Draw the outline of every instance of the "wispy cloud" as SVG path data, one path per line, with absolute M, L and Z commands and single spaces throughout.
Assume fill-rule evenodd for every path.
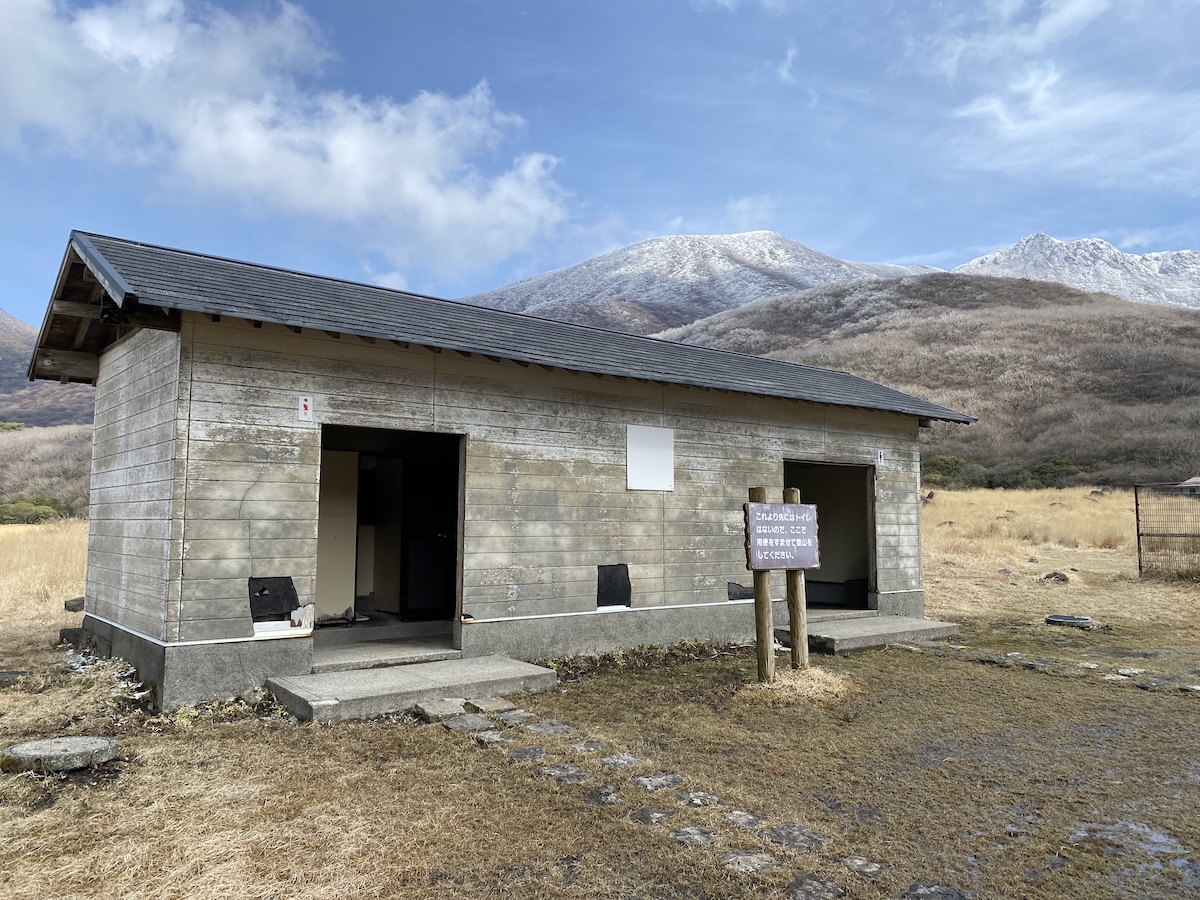
M 1200 133 L 1193 124 L 1200 119 L 1200 93 L 1188 79 L 1170 78 L 1155 66 L 1154 46 L 1183 27 L 1200 25 L 1200 5 L 1169 0 L 1153 3 L 1116 4 L 1110 0 L 993 0 L 952 6 L 937 32 L 910 43 L 910 59 L 945 79 L 951 99 L 942 142 L 960 167 L 1109 187 L 1137 178 L 1138 186 L 1200 194 Z
M 540 152 L 502 153 L 502 148 L 522 131 L 523 120 L 500 109 L 485 82 L 460 96 L 424 92 L 403 101 L 305 88 L 299 77 L 317 75 L 330 54 L 312 19 L 298 6 L 284 2 L 269 13 L 235 14 L 187 0 L 113 0 L 74 13 L 52 0 L 8 0 L 0 42 L 0 142 L 11 148 L 80 156 L 96 155 L 144 168 L 171 183 L 202 195 L 227 197 L 245 210 L 266 209 L 349 226 L 362 234 L 396 266 L 418 258 L 435 270 L 487 266 L 517 251 L 566 217 L 565 195 L 552 176 L 556 158 Z
M 755 195 L 729 199 L 725 209 L 725 225 L 736 233 L 770 228 L 777 202 L 767 195 Z
M 794 46 L 789 46 L 786 52 L 785 57 L 775 71 L 780 80 L 787 83 L 793 82 L 794 78 L 792 68 L 796 55 L 796 50 Z

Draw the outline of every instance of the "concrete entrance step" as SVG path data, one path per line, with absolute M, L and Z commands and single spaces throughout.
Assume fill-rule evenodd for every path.
M 389 667 L 270 678 L 266 685 L 282 704 L 299 719 L 319 721 L 364 718 L 404 711 L 420 701 L 452 697 L 487 697 L 527 691 L 547 691 L 556 688 L 556 675 L 553 670 L 501 656 L 484 656 Z
M 809 624 L 826 621 L 861 618 L 874 618 L 879 616 L 879 611 L 867 609 L 849 609 L 833 607 L 807 607 L 806 616 Z
M 910 617 L 892 616 L 878 616 L 871 618 L 859 618 L 809 623 L 809 650 L 837 654 L 843 654 L 859 650 L 878 649 L 891 644 L 916 640 L 932 640 L 953 637 L 959 633 L 957 624 Z M 788 628 L 776 628 L 776 640 L 788 644 Z
M 434 637 L 397 640 L 375 640 L 349 644 L 342 643 L 326 646 L 315 645 L 313 649 L 312 673 L 316 674 L 414 664 L 461 658 L 461 651 L 450 647 L 450 637 Z

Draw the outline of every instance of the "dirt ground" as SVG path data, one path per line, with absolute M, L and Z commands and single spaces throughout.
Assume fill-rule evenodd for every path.
M 576 726 L 575 735 L 545 738 L 519 735 L 504 749 L 479 749 L 468 738 L 401 717 L 329 726 L 293 723 L 270 703 L 233 702 L 156 717 L 140 709 L 114 665 L 69 672 L 52 637 L 79 618 L 57 611 L 78 585 L 65 578 L 51 591 L 0 590 L 0 669 L 25 668 L 34 674 L 0 691 L 0 745 L 57 734 L 103 734 L 120 740 L 121 760 L 75 776 L 0 775 L 0 897 L 596 897 L 777 897 L 798 871 L 839 884 L 847 898 L 898 897 L 914 883 L 939 883 L 987 898 L 1158 898 L 1200 896 L 1200 695 L 1137 688 L 1151 674 L 1200 682 L 1200 584 L 1139 581 L 1121 495 L 1096 498 L 1085 492 L 939 494 L 926 509 L 925 575 L 930 615 L 963 622 L 961 641 L 991 662 L 893 648 L 841 658 L 814 657 L 821 670 L 849 688 L 840 700 L 817 702 L 793 694 L 768 704 L 744 689 L 753 681 L 754 657 L 749 649 L 686 647 L 667 653 L 649 650 L 561 664 L 559 693 L 514 698 L 534 712 Z M 671 839 L 669 826 L 640 825 L 628 819 L 640 796 L 626 779 L 652 771 L 679 773 L 688 789 L 704 789 L 775 822 L 801 822 L 830 840 L 816 852 L 788 853 L 758 835 L 723 825 L 723 807 L 680 811 L 674 822 L 710 827 L 719 837 L 713 848 L 688 848 Z M 637 768 L 564 786 L 506 758 L 508 750 L 540 743 L 555 760 L 575 760 L 568 743 L 582 734 L 643 759 Z M 756 877 L 730 872 L 720 861 L 729 850 L 770 852 L 785 864 Z M 587 805 L 582 798 L 605 779 L 621 789 L 628 802 L 611 808 Z M 1054 612 L 1091 615 L 1100 627 L 1086 632 L 1047 626 L 1043 616 Z M 857 853 L 888 867 L 874 880 L 851 874 L 841 861 Z M 1056 661 L 1044 671 L 995 663 L 1013 653 Z M 1133 666 L 1146 676 L 1111 682 L 1103 677 Z M 1068 582 L 1042 580 L 1051 570 L 1065 573 Z M 1080 535 L 1106 516 L 1111 526 Z M 680 808 L 665 794 L 655 804 Z

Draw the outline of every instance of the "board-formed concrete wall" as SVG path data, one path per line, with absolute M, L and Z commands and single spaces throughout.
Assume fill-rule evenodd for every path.
M 186 315 L 181 332 L 180 421 L 189 424 L 180 464 L 184 488 L 182 588 L 176 616 L 179 641 L 250 636 L 245 580 L 251 576 L 291 576 L 305 604 L 314 594 L 321 424 L 466 434 L 463 609 L 478 621 L 463 628 L 464 649 L 487 653 L 486 645 L 466 635 L 489 620 L 594 612 L 598 565 L 628 565 L 633 609 L 727 602 L 727 581 L 746 583 L 741 508 L 750 485 L 765 485 L 773 498 L 781 496 L 784 459 L 876 467 L 874 521 L 879 607 L 895 596 L 911 612 L 920 599 L 917 421 L 915 417 L 823 406 L 567 372 L 453 353 L 272 326 Z M 643 425 L 674 429 L 675 490 L 630 492 L 626 486 L 626 426 Z M 300 421 L 296 404 L 300 395 L 312 397 L 314 421 Z M 651 630 L 636 642 L 657 643 Z
M 178 584 L 178 560 L 171 541 L 178 525 L 175 498 L 176 480 L 177 397 L 179 386 L 179 340 L 173 332 L 142 330 L 111 347 L 100 358 L 96 392 L 89 522 L 86 612 L 158 640 L 169 639 L 168 612 L 172 581 Z

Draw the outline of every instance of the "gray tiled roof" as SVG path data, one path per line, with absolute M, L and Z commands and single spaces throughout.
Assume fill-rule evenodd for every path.
M 972 417 L 849 374 L 745 354 L 689 345 L 496 310 L 389 289 L 74 231 L 71 241 L 90 266 L 108 270 L 96 273 L 119 304 L 132 294 L 142 304 L 420 344 L 591 373 L 620 376 L 841 406 L 880 410 L 961 423 L 974 422 Z

